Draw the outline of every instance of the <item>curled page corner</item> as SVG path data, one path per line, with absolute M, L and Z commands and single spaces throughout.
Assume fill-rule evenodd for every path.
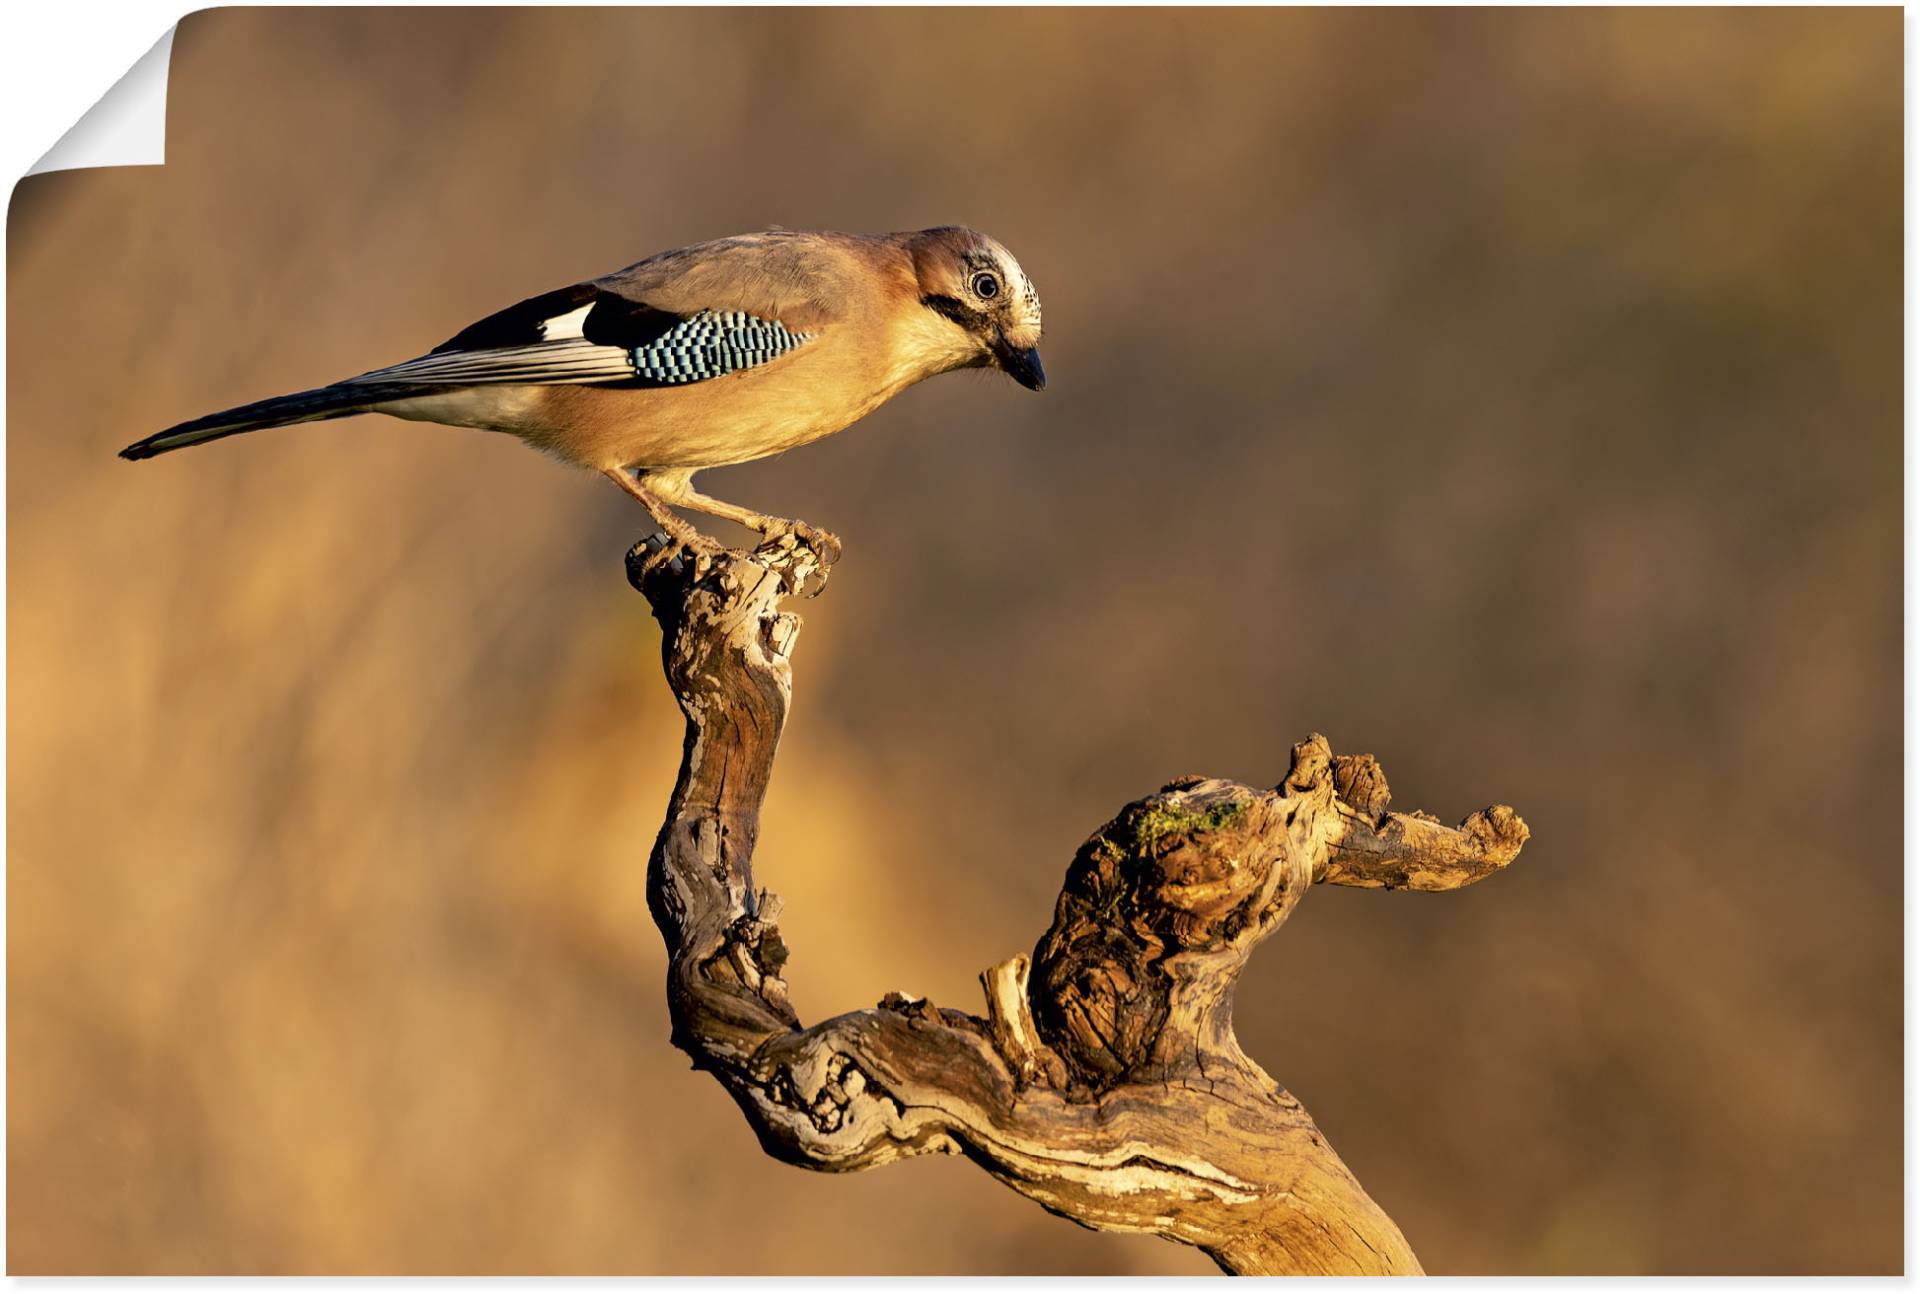
M 172 27 L 27 171 L 29 175 L 74 168 L 164 164 L 167 86 L 171 50 L 176 28 Z

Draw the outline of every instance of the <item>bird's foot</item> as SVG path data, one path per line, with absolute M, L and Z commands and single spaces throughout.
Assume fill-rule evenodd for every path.
M 677 559 L 694 579 L 701 578 L 717 557 L 728 551 L 725 547 L 683 523 L 673 528 L 662 527 L 662 534 L 646 541 L 646 546 L 653 550 L 642 564 L 640 576 L 644 579 Z
M 679 557 L 693 578 L 701 578 L 717 556 L 727 551 L 722 545 L 706 536 L 673 512 L 667 501 L 643 479 L 625 468 L 604 469 L 603 474 L 642 505 L 659 528 L 662 536 L 657 547 L 650 541 L 634 547 L 635 554 L 643 547 L 653 550 L 645 559 L 640 573 L 641 579 L 651 575 Z
M 763 532 L 764 539 L 755 552 L 778 549 L 782 551 L 796 547 L 804 547 L 811 550 L 818 564 L 823 568 L 832 566 L 841 557 L 842 545 L 838 537 L 830 532 L 802 521 L 781 519 L 776 521 Z
M 656 517 L 662 532 L 648 537 L 631 549 L 628 559 L 630 579 L 638 587 L 663 572 L 696 584 L 716 570 L 725 570 L 731 561 L 745 559 L 780 577 L 785 593 L 811 598 L 823 591 L 829 569 L 842 553 L 841 543 L 834 534 L 802 522 L 770 519 L 763 531 L 763 541 L 748 554 L 721 545 L 671 514 Z
M 628 578 L 633 587 L 652 597 L 654 587 L 664 588 L 670 585 L 690 589 L 707 581 L 717 574 L 724 581 L 731 563 L 742 555 L 702 535 L 685 538 L 660 531 L 648 535 L 633 545 L 626 555 Z

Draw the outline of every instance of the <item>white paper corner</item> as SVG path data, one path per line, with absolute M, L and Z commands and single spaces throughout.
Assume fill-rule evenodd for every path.
M 164 164 L 168 70 L 175 28 L 170 27 L 152 48 L 133 65 L 28 171 L 29 175 L 64 169 Z

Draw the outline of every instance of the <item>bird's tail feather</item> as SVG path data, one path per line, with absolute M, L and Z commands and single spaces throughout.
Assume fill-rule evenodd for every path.
M 120 457 L 131 460 L 145 459 L 174 450 L 250 431 L 342 417 L 370 410 L 387 400 L 424 393 L 421 388 L 345 382 L 235 407 L 178 424 L 130 445 L 119 452 Z

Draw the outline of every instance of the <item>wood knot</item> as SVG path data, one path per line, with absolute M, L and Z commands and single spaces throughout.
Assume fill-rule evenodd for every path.
M 1372 754 L 1335 756 L 1333 763 L 1333 778 L 1335 793 L 1339 798 L 1369 818 L 1377 821 L 1386 813 L 1391 801 L 1391 794 L 1383 769 Z
M 1266 917 L 1288 892 L 1283 874 L 1276 887 L 1275 872 L 1289 855 L 1284 798 L 1222 779 L 1199 779 L 1132 803 L 1083 845 L 1068 873 L 1052 925 L 1034 950 L 1030 983 L 1033 1017 L 1042 1042 L 1060 1055 L 1080 1085 L 1102 1091 L 1152 1055 L 1196 1049 L 1162 1040 L 1197 1035 L 1201 1021 L 1183 1002 L 1219 995 L 1193 988 L 1204 981 L 1224 992 L 1256 941 L 1276 925 Z
M 1279 789 L 1283 792 L 1306 792 L 1327 781 L 1332 767 L 1333 757 L 1329 742 L 1322 734 L 1313 733 L 1304 741 L 1293 745 L 1290 771 Z
M 912 1019 L 934 1024 L 943 1023 L 940 1012 L 929 999 L 910 997 L 896 991 L 889 991 L 877 1004 L 880 1009 L 896 1013 Z

